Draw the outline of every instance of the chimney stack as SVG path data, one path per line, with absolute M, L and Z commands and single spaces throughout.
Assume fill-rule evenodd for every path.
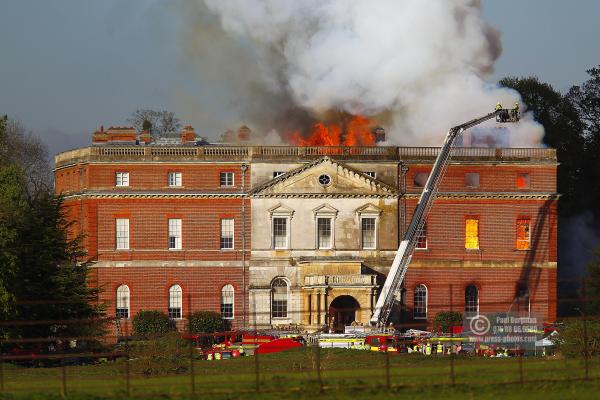
M 183 127 L 182 132 L 181 142 L 183 145 L 188 144 L 195 144 L 196 140 L 196 134 L 194 128 L 190 125 L 188 125 Z
M 245 125 L 242 125 L 237 131 L 237 140 L 240 142 L 245 142 L 249 141 L 251 136 L 251 132 L 250 128 Z
M 379 126 L 378 126 L 374 128 L 373 128 L 372 132 L 376 143 L 383 142 L 386 140 L 386 133 L 383 127 Z

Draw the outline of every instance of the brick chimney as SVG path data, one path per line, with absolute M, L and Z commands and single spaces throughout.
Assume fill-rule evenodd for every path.
M 372 132 L 376 143 L 383 142 L 386 140 L 386 133 L 383 127 L 379 126 L 378 126 L 374 128 L 373 128 Z
M 149 130 L 142 130 L 139 135 L 138 138 L 140 144 L 148 144 L 152 142 L 152 138 L 151 134 Z
M 196 142 L 196 134 L 194 128 L 190 125 L 188 125 L 183 127 L 182 132 L 181 142 L 183 145 L 188 144 L 192 144 Z
M 95 145 L 103 145 L 107 143 L 109 139 L 108 133 L 104 131 L 104 127 L 102 124 L 99 129 L 92 134 L 92 144 Z
M 108 138 L 108 142 L 112 144 L 135 144 L 136 140 L 137 132 L 133 127 L 122 126 L 112 127 L 112 126 L 107 130 Z
M 245 125 L 242 125 L 237 131 L 237 140 L 241 142 L 249 141 L 251 136 L 251 132 L 250 128 Z

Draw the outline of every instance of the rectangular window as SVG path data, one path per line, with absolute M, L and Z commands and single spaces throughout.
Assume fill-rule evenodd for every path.
M 371 171 L 367 171 L 363 173 L 375 179 L 376 177 L 376 172 Z
M 363 249 L 376 249 L 376 218 L 361 218 L 361 229 L 362 245 Z
M 465 224 L 465 249 L 479 249 L 479 220 L 472 218 L 467 218 Z
M 425 223 L 422 228 L 417 235 L 416 245 L 416 249 L 427 249 L 427 223 Z
M 426 183 L 429 176 L 429 172 L 416 172 L 413 178 L 413 182 L 415 187 L 424 187 Z
M 234 173 L 232 172 L 221 172 L 220 175 L 220 186 L 234 186 Z
M 319 249 L 330 249 L 332 246 L 332 241 L 331 218 L 317 218 L 317 240 Z
M 282 171 L 274 171 L 273 174 L 273 179 L 274 179 L 286 173 Z
M 478 188 L 480 185 L 480 174 L 478 173 L 466 173 L 465 176 L 465 187 L 468 188 Z
M 182 219 L 168 219 L 168 248 L 178 250 L 182 248 Z
M 287 218 L 275 217 L 273 219 L 273 247 L 276 249 L 284 249 L 288 248 L 288 241 Z
M 115 175 L 115 182 L 116 186 L 122 186 L 120 187 L 129 186 L 129 173 L 127 172 L 116 172 Z
M 125 218 L 116 218 L 116 249 L 119 250 L 129 249 L 129 219 Z
M 177 187 L 182 186 L 182 173 L 180 172 L 169 172 L 168 175 L 168 185 L 172 187 Z
M 220 224 L 220 249 L 234 249 L 234 219 L 221 219 Z
M 530 219 L 517 219 L 516 228 L 517 233 L 516 238 L 516 246 L 517 250 L 530 250 Z
M 530 174 L 528 173 L 517 173 L 516 185 L 518 189 L 529 189 L 530 187 Z

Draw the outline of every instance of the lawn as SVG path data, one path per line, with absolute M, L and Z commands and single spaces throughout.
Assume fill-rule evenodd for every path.
M 215 361 L 194 361 L 192 375 L 189 361 L 183 363 L 188 369 L 168 374 L 148 377 L 140 373 L 136 359 L 128 362 L 124 360 L 96 365 L 47 368 L 31 368 L 4 364 L 1 375 L 5 399 L 45 399 L 60 398 L 64 387 L 69 398 L 80 399 L 125 398 L 129 390 L 132 397 L 142 398 L 181 399 L 192 398 L 192 386 L 199 398 L 230 399 L 234 398 L 253 399 L 281 399 L 283 391 L 294 398 L 333 399 L 359 396 L 364 399 L 409 398 L 413 399 L 437 397 L 490 399 L 499 397 L 535 399 L 596 398 L 600 385 L 600 359 L 593 359 L 589 361 L 590 381 L 584 381 L 585 367 L 582 359 L 546 359 L 530 357 L 521 359 L 499 359 L 456 357 L 452 363 L 449 357 L 428 357 L 420 355 L 393 354 L 386 358 L 384 354 L 357 350 L 321 349 L 318 356 L 314 348 L 302 348 L 296 350 L 274 354 Z M 317 367 L 320 362 L 320 379 Z M 259 394 L 257 393 L 257 369 Z

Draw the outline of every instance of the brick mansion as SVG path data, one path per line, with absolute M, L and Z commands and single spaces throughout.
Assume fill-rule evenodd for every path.
M 247 144 L 211 144 L 199 142 L 192 127 L 187 126 L 179 135 L 153 142 L 149 134 L 121 127 L 94 132 L 91 146 L 63 152 L 55 156 L 55 190 L 63 196 L 76 233 L 84 233 L 83 243 L 91 264 L 90 283 L 100 288 L 99 301 L 108 304 L 107 314 L 122 320 L 125 326 L 139 310 L 160 310 L 181 324 L 191 312 L 206 310 L 218 312 L 237 328 L 296 328 L 311 331 L 327 325 L 335 330 L 353 322 L 368 324 L 379 292 L 439 149 L 431 147 L 389 147 L 262 146 Z M 464 314 L 510 310 L 542 316 L 547 322 L 556 318 L 557 234 L 556 151 L 545 148 L 456 147 L 410 264 L 393 321 L 402 326 L 429 328 L 437 312 L 455 310 Z

